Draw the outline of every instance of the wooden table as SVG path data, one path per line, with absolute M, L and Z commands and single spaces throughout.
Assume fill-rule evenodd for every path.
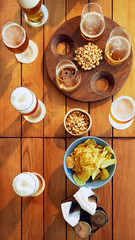
M 83 7 L 89 1 L 83 0 L 56 0 L 47 0 L 43 3 L 47 6 L 49 13 L 49 17 L 47 22 L 43 27 L 37 28 L 32 28 L 25 22 L 24 17 L 18 5 L 17 1 L 6 1 L 0 0 L 0 22 L 1 28 L 7 21 L 12 20 L 18 22 L 26 29 L 30 38 L 35 41 L 39 49 L 39 54 L 37 59 L 32 63 L 27 65 L 18 63 L 13 54 L 7 50 L 1 40 L 0 49 L 0 146 L 0 240 L 8 240 L 65 240 L 78 239 L 75 235 L 72 228 L 66 224 L 62 216 L 60 205 L 62 199 L 74 193 L 78 190 L 66 177 L 63 168 L 63 158 L 65 150 L 74 139 L 65 133 L 63 122 L 64 115 L 70 108 L 77 107 L 87 110 L 91 115 L 93 122 L 89 135 L 100 137 L 107 141 L 114 149 L 118 161 L 116 171 L 112 180 L 103 187 L 97 190 L 98 200 L 108 213 L 109 221 L 107 225 L 92 236 L 91 239 L 100 240 L 135 240 L 135 230 L 134 226 L 135 218 L 134 202 L 135 192 L 134 184 L 135 178 L 134 170 L 135 166 L 135 122 L 127 130 L 119 131 L 112 128 L 108 121 L 108 117 L 109 109 L 113 99 L 121 95 L 128 95 L 135 98 L 135 63 L 133 62 L 131 73 L 126 83 L 118 93 L 112 97 L 102 101 L 93 103 L 84 103 L 75 101 L 61 94 L 55 87 L 50 80 L 47 73 L 45 58 L 45 52 L 49 39 L 58 27 L 67 20 L 75 16 L 80 15 Z M 30 88 L 45 104 L 47 112 L 44 120 L 36 124 L 31 124 L 27 122 L 14 110 L 10 104 L 9 97 L 12 90 L 21 85 Z M 127 27 L 131 33 L 133 52 L 134 55 L 135 42 L 134 40 L 135 32 L 134 16 L 135 14 L 135 1 L 111 0 L 97 1 L 102 7 L 104 15 L 112 19 L 122 26 Z M 21 198 L 14 193 L 12 189 L 12 179 L 22 171 L 26 171 L 37 172 L 44 176 L 46 183 L 44 194 L 34 198 Z

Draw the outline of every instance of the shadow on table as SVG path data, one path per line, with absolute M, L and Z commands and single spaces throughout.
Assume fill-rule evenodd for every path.
M 0 237 L 1 235 L 1 240 L 8 240 L 11 236 L 12 233 L 16 231 L 15 235 L 16 234 L 17 234 L 16 239 L 21 239 L 21 198 L 16 195 L 15 195 L 1 211 L 0 214 L 0 224 L 1 232 Z M 32 200 L 32 198 L 28 198 L 30 199 L 27 202 L 27 206 L 25 203 L 25 209 L 23 210 L 23 214 L 24 212 Z M 17 238 L 17 235 L 18 237 L 20 233 L 20 238 Z
M 0 58 L 1 68 L 2 68 L 1 71 L 1 75 L 3 71 L 4 75 L 4 78 L 2 79 L 1 80 L 0 97 L 1 98 L 3 96 L 6 91 L 7 90 L 12 78 L 12 75 L 13 71 L 17 65 L 17 62 L 13 53 L 12 54 L 9 54 L 9 59 L 10 57 L 11 55 L 11 60 L 10 58 L 8 62 L 7 61 L 7 57 L 5 55 L 9 53 L 7 52 L 6 48 L 4 52 L 1 52 Z M 1 46 L 3 43 L 1 39 L 0 44 Z M 14 61 L 13 59 L 14 57 Z M 12 55 L 13 54 L 13 57 Z M 10 96 L 10 93 L 9 94 Z M 8 98 L 8 95 L 7 96 Z
M 50 219 L 50 223 L 49 221 L 48 226 L 49 226 L 43 236 L 40 240 L 54 239 L 55 240 L 56 238 L 62 240 L 65 232 L 65 238 L 63 239 L 66 239 L 66 224 L 63 218 L 61 211 L 59 211 L 57 215 L 53 215 Z
M 18 119 L 21 117 L 19 115 L 10 126 L 3 132 L 2 132 L 1 136 L 8 137 L 10 138 L 11 143 L 9 146 L 9 138 L 7 141 L 6 138 L 2 139 L 2 144 L 0 146 L 0 150 L 1 154 L 0 159 L 0 168 L 1 168 L 5 165 L 9 158 L 12 154 L 19 144 L 21 144 L 21 129 L 17 128 L 19 129 L 18 134 L 15 135 L 17 136 L 12 136 L 14 137 L 8 135 L 10 131 L 10 128 L 15 128 L 16 126 L 20 126 L 16 123 L 18 123 Z M 26 128 L 25 126 L 25 131 L 27 131 L 29 127 L 30 129 L 31 123 L 29 123 L 29 125 L 28 123 Z M 20 130 L 20 134 L 19 132 Z M 19 136 L 19 140 L 18 138 Z M 24 123 L 25 125 L 25 122 Z
M 65 179 L 66 177 L 64 172 L 63 165 L 62 165 L 56 169 L 51 176 L 48 182 L 47 190 L 47 194 L 53 205 L 58 209 L 60 209 L 61 202 L 64 198 L 65 200 Z M 60 185 L 61 183 L 61 187 Z M 51 192 L 50 190 L 51 188 Z

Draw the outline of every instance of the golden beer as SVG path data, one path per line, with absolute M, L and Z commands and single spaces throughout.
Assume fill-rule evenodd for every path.
M 44 18 L 44 14 L 41 8 L 41 0 L 32 0 L 34 1 L 28 0 L 18 0 L 18 2 L 23 11 L 26 13 L 28 22 L 32 23 L 36 25 L 40 24 L 43 20 Z
M 14 22 L 10 22 L 10 23 L 4 25 L 3 30 L 2 28 L 2 33 L 3 41 L 6 47 L 11 51 L 17 54 L 24 52 L 27 48 L 29 43 L 29 40 L 25 31 L 21 26 Z
M 112 65 L 122 64 L 128 57 L 130 53 L 131 49 L 131 43 L 130 45 L 131 39 L 130 34 L 128 30 L 124 28 L 120 27 L 116 27 L 118 28 L 113 29 L 110 35 L 108 40 L 107 41 L 105 48 L 105 58 L 108 63 Z
M 21 114 L 22 114 L 27 121 L 34 123 L 41 121 L 44 117 L 46 112 L 45 106 L 41 101 L 37 99 L 34 93 L 27 88 L 25 87 L 19 87 L 15 89 L 14 89 L 12 93 L 11 92 L 10 101 L 12 106 Z
M 86 5 L 85 5 L 82 11 L 80 26 L 81 35 L 86 39 L 90 41 L 94 41 L 101 37 L 101 36 L 103 33 L 105 28 L 105 24 L 104 17 L 102 11 L 102 9 L 98 4 L 94 3 L 90 3 Z
M 105 26 L 104 20 L 99 14 L 95 13 L 89 13 L 84 16 L 82 21 L 81 22 L 80 27 L 81 35 L 88 40 L 93 41 L 97 40 L 102 34 L 104 32 Z
M 108 62 L 113 65 L 117 64 L 121 64 L 122 63 L 126 60 L 130 53 L 130 45 L 128 41 L 126 39 L 122 37 L 115 37 L 113 38 L 109 41 L 108 42 L 105 49 L 105 58 L 107 61 Z

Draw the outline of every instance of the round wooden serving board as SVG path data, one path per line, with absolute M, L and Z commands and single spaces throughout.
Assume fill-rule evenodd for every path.
M 61 60 L 68 59 L 74 62 L 78 68 L 81 73 L 81 83 L 77 89 L 72 92 L 67 92 L 63 91 L 58 88 L 62 93 L 71 98 L 79 101 L 88 102 L 96 101 L 104 99 L 112 95 L 121 88 L 127 79 L 129 75 L 131 69 L 133 56 L 132 49 L 130 55 L 126 61 L 122 64 L 118 66 L 112 66 L 108 64 L 104 58 L 96 68 L 89 71 L 85 71 L 81 69 L 77 62 L 74 61 L 75 54 L 74 52 L 77 47 L 83 46 L 89 42 L 81 36 L 80 31 L 80 16 L 71 19 L 60 26 L 53 35 L 50 40 L 46 49 L 46 63 L 49 76 L 52 81 L 55 85 L 57 87 L 55 75 L 56 73 L 56 66 Z M 94 42 L 98 47 L 104 51 L 107 39 L 109 38 L 110 33 L 114 28 L 120 26 L 115 22 L 105 16 L 105 30 L 101 37 L 96 41 Z M 69 50 L 68 54 L 62 55 L 58 54 L 57 49 L 58 44 L 62 42 L 66 42 L 69 46 Z M 107 82 L 107 88 L 102 89 L 97 87 L 99 79 L 102 79 L 103 83 Z

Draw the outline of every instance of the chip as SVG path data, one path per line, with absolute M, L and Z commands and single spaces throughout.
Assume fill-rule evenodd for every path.
M 109 173 L 108 173 L 107 169 L 103 168 L 101 172 L 100 177 L 101 180 L 105 180 L 109 177 Z
M 86 181 L 90 179 L 90 178 L 94 181 L 98 179 L 100 177 L 101 180 L 106 180 L 109 176 L 109 174 L 106 168 L 111 165 L 116 164 L 117 160 L 112 158 L 113 152 L 113 150 L 108 146 L 104 147 L 104 148 L 100 145 L 98 145 L 94 139 L 88 139 L 83 143 L 79 144 L 67 158 L 66 160 L 66 164 L 68 168 L 72 169 L 75 173 L 73 174 L 73 178 L 76 183 L 80 186 L 81 186 L 85 185 Z
M 85 185 L 86 181 L 82 180 L 77 177 L 76 173 L 74 173 L 73 176 L 74 181 L 75 181 L 78 186 L 82 186 Z

